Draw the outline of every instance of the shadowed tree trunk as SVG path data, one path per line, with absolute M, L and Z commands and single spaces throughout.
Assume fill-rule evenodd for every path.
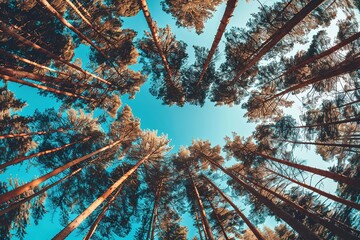
M 163 179 L 160 183 L 158 191 L 156 193 L 154 205 L 153 212 L 153 217 L 151 225 L 151 232 L 150 239 L 153 240 L 155 235 L 155 231 L 156 223 L 158 215 L 158 210 L 161 197 L 162 191 Z
M 221 195 L 223 199 L 229 203 L 239 215 L 246 224 L 254 234 L 259 240 L 265 240 L 265 239 L 262 235 L 257 229 L 242 212 L 231 200 L 231 199 L 222 192 L 210 179 L 203 175 L 202 176 L 217 192 Z
M 215 207 L 209 198 L 210 197 L 206 197 L 206 198 L 210 205 L 211 209 L 212 209 L 215 216 L 216 221 L 219 227 L 220 227 L 225 239 L 228 240 L 230 239 L 228 237 L 226 231 L 220 220 Z
M 200 76 L 196 84 L 198 86 L 200 85 L 202 80 L 209 65 L 213 56 L 215 53 L 218 45 L 229 22 L 236 7 L 238 0 L 228 0 L 227 3 L 225 11 L 222 18 L 216 34 L 210 50 L 207 57 Z

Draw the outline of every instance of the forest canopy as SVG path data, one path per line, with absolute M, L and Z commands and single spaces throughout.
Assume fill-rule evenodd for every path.
M 274 0 L 270 1 L 256 0 L 164 0 L 158 1 L 134 0 L 0 0 L 0 239 L 88 239 L 231 240 L 360 239 L 360 30 L 360 0 Z M 180 111 L 194 105 L 198 110 L 212 104 L 214 108 L 240 107 L 245 116 L 232 115 L 243 128 L 244 132 L 222 133 L 221 122 L 215 127 L 223 136 L 223 143 L 216 139 L 200 139 L 194 134 L 192 142 L 182 142 L 180 146 L 175 145 L 176 140 L 157 129 L 146 129 L 132 107 L 137 97 L 145 91 L 150 94 L 147 100 Z M 197 37 L 210 45 L 197 45 L 182 35 L 182 30 Z M 256 6 L 248 18 L 237 18 L 251 6 Z M 163 124 L 170 121 L 166 116 L 148 116 Z M 254 126 L 249 135 L 245 135 L 246 121 Z M 193 134 L 194 126 L 185 126 L 188 133 Z M 32 112 L 24 110 L 29 105 L 37 109 Z M 213 35 L 208 34 L 209 28 L 214 28 Z M 172 128 L 187 124 L 175 123 Z M 142 101 L 144 113 L 148 106 Z M 205 122 L 212 115 L 202 117 Z M 171 25 L 163 19 L 171 19 Z

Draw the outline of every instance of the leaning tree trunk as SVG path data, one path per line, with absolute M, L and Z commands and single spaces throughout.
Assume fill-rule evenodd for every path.
M 277 175 L 294 183 L 298 185 L 308 189 L 321 195 L 339 203 L 341 203 L 348 206 L 358 210 L 360 210 L 360 204 L 339 197 L 323 191 L 314 187 L 301 182 L 286 176 L 282 174 L 272 170 L 272 169 L 265 167 L 267 170 Z
M 360 145 L 346 144 L 327 143 L 319 142 L 302 142 L 294 141 L 279 139 L 274 139 L 275 141 L 280 142 L 296 144 L 310 145 L 321 146 L 341 147 L 344 148 L 360 148 Z
M 161 180 L 159 188 L 156 194 L 156 198 L 155 200 L 153 212 L 153 217 L 151 225 L 151 232 L 150 239 L 153 240 L 154 240 L 155 232 L 155 228 L 158 215 L 158 210 L 161 197 L 162 192 L 163 180 Z
M 203 175 L 201 176 L 219 193 L 225 201 L 227 201 L 234 209 L 246 224 L 257 238 L 257 239 L 262 240 L 266 240 L 258 230 L 249 220 L 236 205 L 232 202 L 230 198 L 223 193 L 210 179 Z
M 200 196 L 200 195 L 194 181 L 192 176 L 189 170 L 189 178 L 191 182 L 193 189 L 195 193 L 195 195 L 199 208 L 201 216 L 203 220 L 203 222 L 205 226 L 205 231 L 207 234 L 207 238 L 208 236 L 209 240 L 215 240 L 215 239 L 212 233 L 210 225 L 207 218 L 206 213 L 203 206 Z
M 228 236 L 227 235 L 226 231 L 223 225 L 222 224 L 221 220 L 220 220 L 215 207 L 209 198 L 210 197 L 206 197 L 207 200 L 210 205 L 211 209 L 212 209 L 215 216 L 216 221 L 222 232 L 225 239 L 225 240 L 229 240 Z
M 207 157 L 206 159 L 214 166 L 215 166 L 221 170 L 227 175 L 230 177 L 240 185 L 246 190 L 253 195 L 262 203 L 269 208 L 269 210 L 273 212 L 275 215 L 283 220 L 296 231 L 305 239 L 313 239 L 320 240 L 320 238 L 314 234 L 314 233 L 301 223 L 292 216 L 279 207 L 269 199 L 260 193 L 254 188 L 242 180 L 240 179 L 229 171 L 213 160 L 211 158 Z
M 52 153 L 59 151 L 74 145 L 79 143 L 83 143 L 91 139 L 91 137 L 87 137 L 79 141 L 78 141 L 63 145 L 63 146 L 55 148 L 42 151 L 38 153 L 32 154 L 28 156 L 25 156 L 17 158 L 5 163 L 0 165 L 0 170 L 5 168 L 6 167 L 11 166 L 32 158 L 38 157 Z
M 262 190 L 264 190 L 268 192 L 276 197 L 282 201 L 288 206 L 290 206 L 312 219 L 316 222 L 322 225 L 335 234 L 343 239 L 356 239 L 356 236 L 348 232 L 336 225 L 330 221 L 321 217 L 319 213 L 314 213 L 309 211 L 303 207 L 291 201 L 287 198 L 280 194 L 268 188 L 261 185 L 254 181 L 239 173 L 238 173 L 241 177 L 245 179 L 249 182 L 258 187 Z
M 105 205 L 100 213 L 90 228 L 87 234 L 84 239 L 85 240 L 90 240 L 94 233 L 95 233 L 96 229 L 98 226 L 100 222 L 109 208 L 115 200 L 120 193 L 122 189 L 122 184 L 115 193 L 108 201 L 106 205 Z
M 54 129 L 46 131 L 31 132 L 25 133 L 14 133 L 3 135 L 0 136 L 0 139 L 18 138 L 26 138 L 35 135 L 44 135 L 53 133 L 58 132 L 56 133 L 62 132 L 66 132 L 72 129 L 64 129 L 60 128 L 58 129 Z
M 86 76 L 90 76 L 100 81 L 109 85 L 112 83 L 102 78 L 91 73 L 86 71 L 80 67 L 66 60 L 47 50 L 33 42 L 28 40 L 15 32 L 13 29 L 13 27 L 9 27 L 9 29 L 0 19 L 0 29 L 8 34 L 16 40 L 21 42 L 25 45 L 40 52 L 49 56 L 55 60 L 65 64 L 77 70 L 82 73 Z
M 200 240 L 203 240 L 201 228 L 199 222 L 199 217 L 197 211 L 195 211 L 195 215 L 196 223 L 198 229 Z
M 75 229 L 100 205 L 122 184 L 147 160 L 150 156 L 152 154 L 149 154 L 137 162 L 137 164 L 121 177 L 106 191 L 97 199 L 86 209 L 77 217 L 60 232 L 52 239 L 54 240 L 62 240 L 64 239 Z
M 303 8 L 291 19 L 282 27 L 275 32 L 267 41 L 268 43 L 248 62 L 246 64 L 236 75 L 233 79 L 232 79 L 230 84 L 235 84 L 238 78 L 251 68 L 254 65 L 271 49 L 286 35 L 291 32 L 291 30 L 309 14 L 326 0 L 312 0 Z
M 308 128 L 319 127 L 323 126 L 339 124 L 353 122 L 358 122 L 360 121 L 360 117 L 353 117 L 355 118 L 350 118 L 336 121 L 330 122 L 319 123 L 317 124 L 307 125 L 295 126 L 291 128 Z
M 124 140 L 122 139 L 119 140 L 114 142 L 104 147 L 84 156 L 73 160 L 70 162 L 58 168 L 47 174 L 28 183 L 18 187 L 17 188 L 6 193 L 0 196 L 0 204 L 6 202 L 15 197 L 38 186 L 45 181 L 50 178 L 57 175 L 62 172 L 69 168 L 86 160 L 95 155 L 105 151 L 119 144 Z
M 211 48 L 207 57 L 200 76 L 195 86 L 199 86 L 201 83 L 207 69 L 210 63 L 212 58 L 216 51 L 218 45 L 222 37 L 235 9 L 237 4 L 238 0 L 228 0 L 227 3 L 225 11 L 222 18 L 216 34 L 213 42 Z

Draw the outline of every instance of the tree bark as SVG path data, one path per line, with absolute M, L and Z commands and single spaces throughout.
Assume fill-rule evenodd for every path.
M 203 222 L 205 226 L 205 232 L 206 232 L 209 239 L 210 240 L 215 240 L 215 239 L 212 233 L 210 225 L 207 218 L 206 213 L 203 206 L 199 193 L 192 176 L 189 170 L 189 178 L 191 182 L 193 189 L 195 193 L 196 198 L 199 208 L 201 216 L 203 220 Z
M 90 76 L 100 81 L 109 85 L 112 83 L 100 77 L 86 71 L 80 67 L 64 59 L 59 57 L 55 54 L 30 41 L 18 34 L 13 30 L 13 26 L 8 28 L 0 19 L 0 30 L 4 31 L 5 32 L 11 36 L 16 40 L 21 42 L 25 45 L 38 51 L 49 56 L 55 60 L 63 63 L 77 70 L 82 73 L 86 76 Z
M 236 75 L 231 81 L 231 84 L 235 84 L 238 78 L 242 75 L 254 65 L 271 49 L 286 35 L 300 22 L 309 14 L 315 9 L 322 4 L 325 0 L 312 0 L 303 8 L 290 20 L 281 28 L 276 31 L 267 41 L 268 42 L 256 55 L 256 56 L 251 59 Z
M 339 124 L 352 122 L 356 122 L 360 121 L 360 117 L 353 117 L 355 118 L 350 118 L 336 121 L 330 122 L 321 123 L 309 125 L 295 126 L 291 128 L 304 128 L 319 127 L 323 126 Z
M 236 205 L 232 202 L 230 198 L 223 193 L 210 179 L 203 175 L 202 176 L 217 192 L 221 195 L 223 199 L 229 203 L 242 219 L 254 234 L 259 240 L 266 240 L 258 230 L 249 220 Z
M 227 235 L 226 231 L 220 220 L 215 207 L 209 198 L 210 197 L 206 197 L 206 198 L 210 205 L 212 209 L 216 219 L 218 225 L 221 229 L 222 232 L 225 239 L 225 240 L 229 240 L 228 236 Z
M 270 193 L 288 205 L 307 216 L 314 220 L 316 222 L 322 225 L 335 234 L 343 239 L 356 239 L 356 236 L 342 229 L 336 225 L 326 219 L 322 218 L 319 213 L 313 213 L 307 210 L 298 204 L 291 201 L 287 198 L 280 194 L 253 181 L 245 176 L 239 173 L 238 172 L 239 175 L 248 181 L 261 189 L 266 191 Z
M 87 234 L 84 238 L 84 240 L 90 240 L 92 236 L 95 232 L 97 227 L 105 214 L 114 201 L 120 193 L 122 189 L 122 184 L 115 193 L 108 201 L 106 205 L 105 205 L 100 213 L 90 228 Z
M 308 189 L 319 194 L 332 200 L 343 204 L 358 210 L 360 210 L 360 204 L 339 197 L 328 193 L 314 187 L 301 182 L 274 171 L 271 169 L 266 167 L 267 170 L 275 174 L 292 182 L 298 185 Z
M 211 61 L 212 58 L 216 51 L 218 45 L 222 37 L 235 9 L 237 5 L 238 0 L 228 0 L 227 3 L 225 11 L 222 18 L 216 34 L 210 50 L 204 65 L 200 76 L 195 86 L 199 86 Z
M 63 145 L 63 146 L 55 148 L 42 151 L 38 153 L 32 154 L 28 156 L 25 156 L 14 159 L 0 165 L 0 170 L 6 168 L 6 167 L 11 166 L 32 158 L 38 157 L 52 153 L 59 151 L 74 145 L 79 143 L 83 143 L 91 139 L 90 137 L 86 137 L 80 141 L 78 141 Z
M 86 209 L 77 217 L 52 239 L 55 240 L 63 240 L 87 218 L 97 207 L 101 204 L 122 184 L 148 159 L 151 154 L 149 154 L 137 162 L 137 164 L 121 177 L 106 191 L 97 199 Z
M 33 135 L 44 135 L 53 133 L 58 132 L 66 132 L 72 129 L 64 129 L 60 128 L 58 129 L 54 129 L 46 131 L 31 132 L 25 133 L 14 133 L 3 135 L 0 136 L 0 139 L 18 138 L 24 138 L 29 137 Z
M 156 198 L 155 200 L 153 212 L 154 212 L 151 226 L 151 235 L 150 239 L 153 240 L 154 240 L 155 232 L 156 223 L 158 215 L 158 209 L 161 196 L 163 183 L 163 180 L 161 180 L 159 188 L 157 193 L 156 194 Z
M 280 208 L 269 199 L 268 198 L 264 196 L 255 189 L 237 177 L 229 171 L 216 162 L 214 161 L 210 158 L 206 158 L 211 164 L 215 166 L 221 170 L 239 184 L 246 190 L 253 195 L 262 203 L 266 206 L 278 217 L 282 219 L 305 239 L 313 239 L 319 240 L 321 239 L 317 236 L 315 234 L 289 214 Z
M 199 217 L 197 211 L 195 211 L 195 215 L 196 223 L 198 229 L 200 240 L 203 240 L 202 234 L 201 231 L 202 233 L 199 223 Z
M 276 141 L 289 143 L 296 144 L 312 145 L 319 146 L 331 146 L 335 147 L 352 148 L 360 148 L 360 145 L 344 144 L 329 143 L 313 142 L 300 142 L 280 139 L 278 140 L 274 140 Z

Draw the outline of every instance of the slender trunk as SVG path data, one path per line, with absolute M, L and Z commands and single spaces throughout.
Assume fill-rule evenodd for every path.
M 355 104 L 355 103 L 359 103 L 360 101 L 360 99 L 358 99 L 358 100 L 343 104 L 338 106 L 338 108 L 344 107 Z
M 14 165 L 29 159 L 42 156 L 45 155 L 59 151 L 74 145 L 79 143 L 83 143 L 91 139 L 91 137 L 86 137 L 88 138 L 85 138 L 80 141 L 78 141 L 63 145 L 63 146 L 51 149 L 46 150 L 27 156 L 20 157 L 9 161 L 0 165 L 0 170 L 6 168 L 6 167 Z
M 206 198 L 210 205 L 212 209 L 215 216 L 215 218 L 219 227 L 220 227 L 222 232 L 225 239 L 225 240 L 229 240 L 228 235 L 227 237 L 226 231 L 223 225 L 222 224 L 221 220 L 220 220 L 215 207 L 209 198 L 210 197 L 206 197 Z
M 257 152 L 251 152 L 266 159 L 294 168 L 306 171 L 315 174 L 329 178 L 334 180 L 340 182 L 347 184 L 360 189 L 360 182 L 356 179 L 351 178 L 347 176 L 333 172 L 328 171 L 308 166 L 281 159 L 277 158 Z
M 90 44 L 95 49 L 106 59 L 108 58 L 99 47 L 95 44 L 87 37 L 71 24 L 59 13 L 58 13 L 56 9 L 52 7 L 50 3 L 46 0 L 38 0 L 46 9 L 68 28 L 75 33 L 83 40 Z
M 156 195 L 156 200 L 154 204 L 154 208 L 153 212 L 154 212 L 152 223 L 151 231 L 151 235 L 150 239 L 153 240 L 154 240 L 155 232 L 156 223 L 158 215 L 158 209 L 161 196 L 163 183 L 163 179 L 160 183 L 159 189 Z
M 65 0 L 65 1 L 78 15 L 85 23 L 93 29 L 95 30 L 92 24 L 91 23 L 81 12 L 71 1 L 72 0 Z
M 306 65 L 315 61 L 331 54 L 350 43 L 360 38 L 360 32 L 359 32 L 342 41 L 329 49 L 321 53 L 307 59 L 293 66 L 288 69 L 283 73 L 279 76 L 271 80 L 272 81 L 273 81 L 287 75 L 288 74 L 305 66 Z
M 11 36 L 16 40 L 21 42 L 25 45 L 51 57 L 55 60 L 63 63 L 73 68 L 86 75 L 86 76 L 90 76 L 96 79 L 109 85 L 111 85 L 111 83 L 100 77 L 86 71 L 80 67 L 60 57 L 53 53 L 30 41 L 18 34 L 14 31 L 12 26 L 8 28 L 0 19 L 0 29 Z
M 31 87 L 43 90 L 61 95 L 64 95 L 70 97 L 83 99 L 89 101 L 96 101 L 93 99 L 89 98 L 76 94 L 65 91 L 64 91 L 49 87 L 38 84 L 33 83 L 22 80 L 11 76 L 0 74 L 0 78 L 4 79 L 5 81 L 9 81 L 17 83 Z
M 124 140 L 122 139 L 115 141 L 115 142 L 95 151 L 91 153 L 76 159 L 75 159 L 68 163 L 58 168 L 47 174 L 28 183 L 18 187 L 17 188 L 6 193 L 0 196 L 0 204 L 6 202 L 15 197 L 21 194 L 38 186 L 45 181 L 50 178 L 64 171 L 69 168 L 86 160 L 95 155 L 105 151 L 119 144 Z
M 239 175 L 248 181 L 261 189 L 266 191 L 270 193 L 282 201 L 288 206 L 290 206 L 312 219 L 316 222 L 322 225 L 335 234 L 343 239 L 356 239 L 356 236 L 342 229 L 327 219 L 322 218 L 319 213 L 314 213 L 309 211 L 296 203 L 295 203 L 291 201 L 287 198 L 280 194 L 272 190 L 261 185 L 254 181 L 239 173 L 238 172 Z
M 324 80 L 327 79 L 341 75 L 352 72 L 360 68 L 360 58 L 356 58 L 351 61 L 347 60 L 345 60 L 339 64 L 332 70 L 326 71 L 319 75 L 315 77 L 313 77 L 307 80 L 288 88 L 276 94 L 265 100 L 265 102 L 267 102 L 275 99 L 288 93 L 298 90 L 307 86 Z
M 195 86 L 199 86 L 211 61 L 212 58 L 216 51 L 218 45 L 229 22 L 236 7 L 238 0 L 228 0 L 227 3 L 225 11 L 222 18 L 216 34 L 210 50 L 204 65 L 200 76 Z
M 84 168 L 79 168 L 70 174 L 47 186 L 42 188 L 42 189 L 31 195 L 16 202 L 15 202 L 5 209 L 1 211 L 0 212 L 0 216 L 14 209 L 18 208 L 23 204 L 40 195 L 41 194 L 42 194 L 48 190 L 64 181 L 69 178 L 75 175 L 80 172 Z
M 253 195 L 261 202 L 271 210 L 275 215 L 283 220 L 296 231 L 305 239 L 315 239 L 319 240 L 321 239 L 317 236 L 311 231 L 301 223 L 289 214 L 280 208 L 269 199 L 268 198 L 264 196 L 255 189 L 237 177 L 229 171 L 216 162 L 214 161 L 210 158 L 206 158 L 211 164 L 215 166 L 221 170 L 239 184 L 246 190 Z
M 319 124 L 305 125 L 292 127 L 295 128 L 306 128 L 315 127 L 331 125 L 338 124 L 346 123 L 351 122 L 356 122 L 360 121 L 360 117 L 353 117 L 355 118 L 350 118 L 336 121 L 332 122 L 318 123 Z
M 203 240 L 202 233 L 199 223 L 199 217 L 197 211 L 195 211 L 195 215 L 196 223 L 198 229 L 200 240 Z
M 60 128 L 58 129 L 54 129 L 46 131 L 31 132 L 25 133 L 13 133 L 0 136 L 0 139 L 18 138 L 24 138 L 29 137 L 33 135 L 44 135 L 53 133 L 58 132 L 66 132 L 72 129 L 64 129 Z
M 84 238 L 84 240 L 90 240 L 92 236 L 95 232 L 97 227 L 105 214 L 109 208 L 115 200 L 120 193 L 122 189 L 122 184 L 115 193 L 108 201 L 106 205 L 105 205 L 100 213 L 90 228 L 87 234 Z
M 191 181 L 192 186 L 195 193 L 196 198 L 199 208 L 201 216 L 203 220 L 203 222 L 205 226 L 205 232 L 206 232 L 209 239 L 209 240 L 213 240 L 215 239 L 212 233 L 210 225 L 207 218 L 206 213 L 203 206 L 199 193 L 192 176 L 189 170 L 189 177 Z
M 360 204 L 350 201 L 328 193 L 316 188 L 301 182 L 291 178 L 279 173 L 274 171 L 271 169 L 266 167 L 267 170 L 275 174 L 292 182 L 298 185 L 308 189 L 319 194 L 332 200 L 343 204 L 358 210 L 360 210 Z
M 175 85 L 173 81 L 173 78 L 171 70 L 168 62 L 161 46 L 157 31 L 155 24 L 154 24 L 150 14 L 146 0 L 139 0 L 139 4 L 142 10 L 152 35 L 153 39 L 158 51 L 169 78 L 164 78 L 165 82 L 172 88 L 174 89 L 178 89 Z
M 280 139 L 282 140 L 274 140 L 276 141 L 289 143 L 296 144 L 310 145 L 321 146 L 331 146 L 335 147 L 352 148 L 360 148 L 360 145 L 344 144 L 329 143 L 311 142 L 301 142 L 286 140 Z
M 230 198 L 223 193 L 210 179 L 203 175 L 202 176 L 217 192 L 221 195 L 223 199 L 229 203 L 242 219 L 254 234 L 259 240 L 266 240 L 258 230 L 249 220 L 236 205 L 232 202 Z
M 276 31 L 270 38 L 270 40 L 267 40 L 268 42 L 247 64 L 241 69 L 231 81 L 231 84 L 235 84 L 238 78 L 251 68 L 254 65 L 271 49 L 286 35 L 300 22 L 309 14 L 326 0 L 312 0 L 303 8 L 290 20 L 281 28 Z
M 86 209 L 77 217 L 52 239 L 55 240 L 63 240 L 87 218 L 96 208 L 100 205 L 122 184 L 148 159 L 151 154 L 149 154 L 137 162 L 137 164 L 121 177 L 106 191 L 97 199 Z
M 82 5 L 79 1 L 75 0 L 74 1 L 78 6 L 80 9 L 81 10 L 85 13 L 85 16 L 86 14 L 88 18 L 92 18 L 91 14 L 88 12 L 86 8 L 82 6 Z

